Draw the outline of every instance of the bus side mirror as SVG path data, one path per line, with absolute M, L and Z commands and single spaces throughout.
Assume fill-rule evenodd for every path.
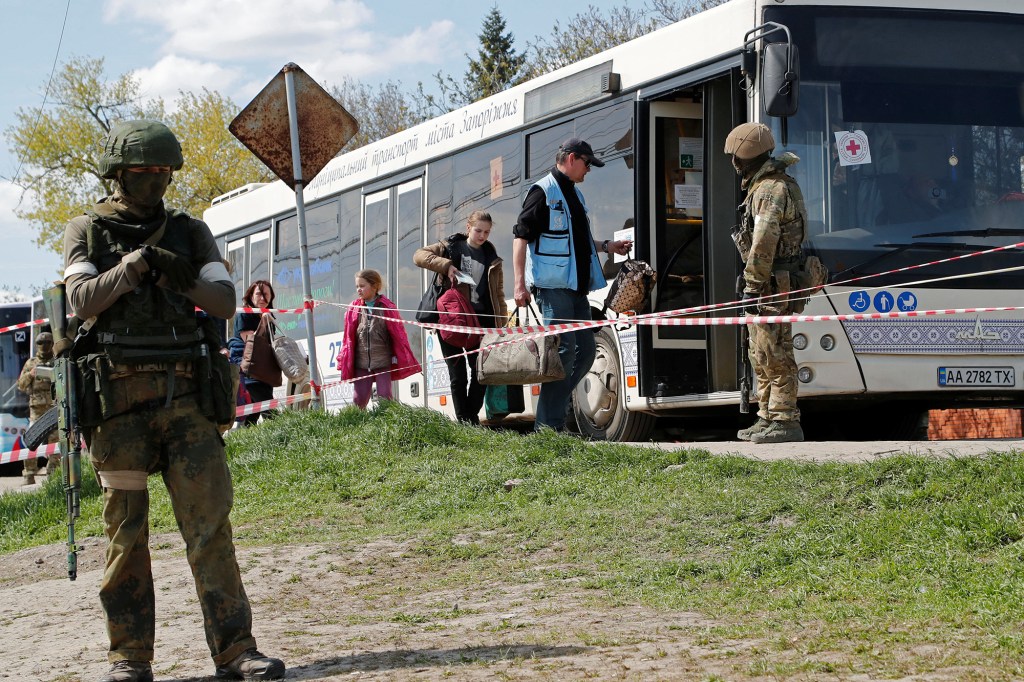
M 768 116 L 779 117 L 790 117 L 797 113 L 799 101 L 799 56 L 797 47 L 790 43 L 777 42 L 765 44 L 762 65 L 761 89 L 764 111 Z

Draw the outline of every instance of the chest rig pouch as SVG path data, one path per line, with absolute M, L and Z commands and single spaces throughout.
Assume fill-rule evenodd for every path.
M 202 325 L 195 312 L 195 304 L 182 294 L 156 285 L 147 279 L 100 314 L 77 361 L 82 378 L 83 392 L 80 409 L 83 426 L 94 426 L 110 418 L 129 411 L 159 406 L 169 407 L 174 398 L 193 393 L 203 414 L 212 420 L 222 417 L 228 402 L 233 413 L 234 408 L 229 367 L 220 352 L 220 339 L 213 324 Z M 142 242 L 94 215 L 87 232 L 89 259 L 102 274 L 119 264 L 123 255 L 142 246 Z M 189 260 L 198 267 L 192 222 L 186 214 L 168 213 L 164 230 L 145 242 L 171 251 Z

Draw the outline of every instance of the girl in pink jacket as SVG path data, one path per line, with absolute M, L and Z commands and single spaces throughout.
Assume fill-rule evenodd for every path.
M 343 379 L 354 379 L 354 402 L 361 409 L 365 409 L 371 396 L 373 384 L 376 380 L 378 398 L 392 399 L 392 381 L 402 379 L 422 371 L 413 353 L 403 324 L 394 303 L 380 293 L 383 283 L 380 273 L 370 268 L 358 272 L 355 277 L 357 298 L 353 301 L 345 316 L 342 348 L 336 360 Z

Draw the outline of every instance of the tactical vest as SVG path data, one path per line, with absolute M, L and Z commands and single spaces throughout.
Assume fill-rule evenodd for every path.
M 97 351 L 105 352 L 111 362 L 132 365 L 185 362 L 193 360 L 194 351 L 203 337 L 195 311 L 195 304 L 184 296 L 147 280 L 131 291 L 119 297 L 115 303 L 99 315 L 91 332 L 98 347 Z M 105 225 L 102 219 L 90 213 L 91 221 L 87 230 L 88 258 L 102 275 L 120 263 L 122 254 L 136 249 L 142 244 L 118 234 Z M 191 221 L 185 213 L 169 212 L 163 236 L 155 245 L 180 255 L 196 265 L 192 235 Z
M 742 260 L 746 262 L 754 230 L 754 219 L 752 205 L 758 186 L 769 180 L 781 181 L 785 184 L 790 201 L 797 207 L 796 216 L 791 220 L 780 224 L 780 234 L 773 263 L 773 269 L 798 270 L 800 267 L 803 256 L 802 244 L 804 240 L 806 223 L 806 213 L 802 193 L 796 181 L 782 170 L 775 170 L 766 173 L 753 181 L 748 189 L 743 206 L 743 219 L 741 225 L 739 239 L 747 244 L 747 253 L 740 247 Z
M 781 169 L 776 169 L 759 176 L 751 183 L 744 201 L 742 222 L 732 237 L 745 264 L 753 243 L 754 219 L 752 205 L 757 188 L 763 182 L 770 180 L 780 181 L 785 184 L 789 200 L 796 208 L 796 215 L 793 219 L 780 224 L 780 235 L 772 265 L 772 273 L 769 291 L 761 293 L 777 295 L 773 300 L 760 305 L 761 313 L 779 315 L 802 312 L 810 296 L 820 290 L 828 281 L 828 270 L 817 256 L 807 256 L 802 247 L 807 221 L 803 197 L 797 182 Z M 787 298 L 781 298 L 777 296 L 791 291 L 799 291 L 803 293 Z
M 52 380 L 37 374 L 32 377 L 27 389 L 23 392 L 28 393 L 30 409 L 44 411 L 53 404 L 52 387 Z M 30 359 L 23 370 L 41 367 L 52 368 L 54 364 L 54 358 L 42 359 L 37 355 Z

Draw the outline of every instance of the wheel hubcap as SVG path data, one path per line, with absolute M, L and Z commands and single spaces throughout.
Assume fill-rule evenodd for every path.
M 593 365 L 576 390 L 577 407 L 584 417 L 597 429 L 605 429 L 614 418 L 617 402 L 617 369 L 616 364 L 602 344 L 599 343 L 596 357 Z

